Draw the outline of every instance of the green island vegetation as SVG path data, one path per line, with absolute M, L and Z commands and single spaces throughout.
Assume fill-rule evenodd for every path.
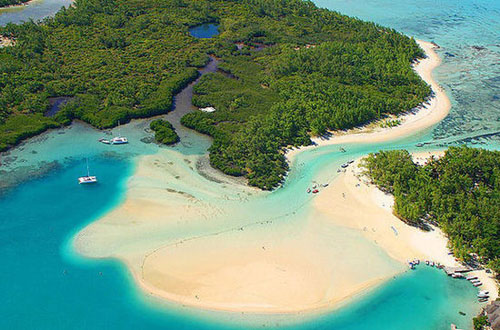
M 485 315 L 480 315 L 474 318 L 473 317 L 473 322 L 474 330 L 481 330 L 485 329 L 485 327 L 490 325 L 488 321 L 488 317 Z
M 161 119 L 157 119 L 150 123 L 150 127 L 155 133 L 155 140 L 160 143 L 168 145 L 174 144 L 180 141 L 180 139 L 171 123 L 165 120 Z
M 413 162 L 410 154 L 406 150 L 382 151 L 370 155 L 363 160 L 362 165 L 370 179 L 383 191 L 393 194 L 395 199 L 394 214 L 409 224 L 425 228 L 427 223 L 437 224 L 448 237 L 450 246 L 455 256 L 468 263 L 479 261 L 495 271 L 498 276 L 500 272 L 500 151 L 491 151 L 463 146 L 464 147 L 450 147 L 440 159 L 431 158 L 425 165 L 418 165 Z
M 18 5 L 23 4 L 30 1 L 31 0 L 0 0 L 0 8 L 14 5 Z
M 217 109 L 214 113 L 192 112 L 182 118 L 183 125 L 212 136 L 214 140 L 209 150 L 211 165 L 227 174 L 248 177 L 249 184 L 270 190 L 280 184 L 288 168 L 284 153 L 285 147 L 311 144 L 310 135 L 322 135 L 328 130 L 348 129 L 388 115 L 396 115 L 418 106 L 431 95 L 431 90 L 411 68 L 411 63 L 425 55 L 414 40 L 393 30 L 316 7 L 313 3 L 299 0 L 161 0 L 75 0 L 74 5 L 39 23 L 29 22 L 19 25 L 10 24 L 0 29 L 0 34 L 13 39 L 16 46 L 0 48 L 0 150 L 5 150 L 24 139 L 51 128 L 69 124 L 74 119 L 80 119 L 98 128 L 108 128 L 135 118 L 143 118 L 165 113 L 171 110 L 174 95 L 199 75 L 198 71 L 213 55 L 219 59 L 219 72 L 206 74 L 194 88 L 193 104 L 200 107 L 212 106 Z M 189 35 L 189 28 L 205 23 L 218 24 L 220 34 L 214 38 L 198 39 Z M 44 116 L 53 97 L 73 97 L 54 117 Z

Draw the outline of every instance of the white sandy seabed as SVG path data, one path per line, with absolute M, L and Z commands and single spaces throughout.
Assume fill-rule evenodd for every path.
M 153 295 L 181 304 L 212 310 L 258 313 L 293 313 L 334 308 L 354 296 L 406 269 L 406 261 L 415 258 L 434 260 L 448 266 L 456 264 L 446 248 L 447 240 L 438 228 L 428 233 L 408 226 L 391 214 L 392 197 L 365 183 L 355 163 L 318 194 L 302 212 L 292 215 L 285 221 L 257 220 L 274 211 L 260 202 L 270 194 L 237 183 L 214 172 L 210 181 L 195 168 L 200 156 L 186 156 L 163 148 L 158 154 L 142 157 L 133 176 L 129 181 L 126 199 L 122 205 L 78 233 L 74 240 L 75 249 L 84 255 L 96 258 L 118 258 L 127 264 L 141 288 Z M 418 41 L 428 56 L 416 65 L 415 70 L 433 89 L 435 96 L 425 108 L 402 118 L 402 124 L 396 127 L 366 131 L 360 130 L 337 134 L 328 140 L 315 139 L 318 145 L 388 141 L 430 127 L 444 118 L 450 109 L 450 100 L 433 79 L 431 72 L 440 62 L 432 44 Z M 494 281 L 481 272 L 485 286 L 491 293 L 497 292 Z M 293 149 L 287 156 L 291 161 L 298 151 Z

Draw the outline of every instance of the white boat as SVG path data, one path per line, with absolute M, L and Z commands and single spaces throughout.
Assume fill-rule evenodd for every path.
M 472 280 L 476 280 L 479 278 L 476 276 L 467 276 L 466 279 L 470 281 Z
M 462 278 L 465 277 L 461 274 L 459 273 L 455 273 L 451 275 L 453 278 Z
M 102 139 L 99 139 L 99 142 L 106 144 L 111 144 L 111 141 L 104 138 L 100 138 Z
M 111 144 L 126 144 L 128 143 L 128 139 L 125 137 L 117 136 L 119 137 L 115 137 L 111 140 Z
M 480 286 L 483 284 L 480 282 L 475 282 L 472 284 L 476 287 Z
M 483 290 L 478 293 L 478 297 L 481 295 L 488 295 L 489 293 L 489 291 Z
M 88 162 L 88 158 L 87 161 L 87 176 L 83 176 L 78 178 L 79 185 L 80 184 L 86 184 L 97 183 L 97 177 L 95 176 L 90 176 Z
M 118 136 L 111 139 L 111 144 L 126 144 L 128 143 L 128 139 L 126 137 L 122 137 L 120 133 L 120 131 L 118 131 Z M 120 122 L 118 122 L 118 127 L 120 124 Z

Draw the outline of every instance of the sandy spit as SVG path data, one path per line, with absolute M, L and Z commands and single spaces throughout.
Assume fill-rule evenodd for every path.
M 417 111 L 400 116 L 401 124 L 395 127 L 389 128 L 374 128 L 366 127 L 359 129 L 354 129 L 344 132 L 331 132 L 331 137 L 327 139 L 318 137 L 311 138 L 315 145 L 288 150 L 287 157 L 290 161 L 298 152 L 320 146 L 350 143 L 360 143 L 367 142 L 374 143 L 387 141 L 411 135 L 417 132 L 430 127 L 436 124 L 446 117 L 451 107 L 451 102 L 443 89 L 434 79 L 432 75 L 432 71 L 441 64 L 441 60 L 435 51 L 436 47 L 433 43 L 417 40 L 417 42 L 426 53 L 427 57 L 414 65 L 414 69 L 426 83 L 430 85 L 434 93 L 434 97 L 426 104 Z

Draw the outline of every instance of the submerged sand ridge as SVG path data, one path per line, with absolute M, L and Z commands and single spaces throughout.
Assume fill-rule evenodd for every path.
M 196 166 L 203 160 L 201 156 L 185 156 L 172 150 L 162 149 L 155 155 L 142 157 L 133 176 L 129 181 L 126 199 L 121 206 L 85 228 L 75 237 L 74 244 L 77 250 L 87 256 L 97 258 L 117 257 L 129 266 L 138 284 L 150 294 L 182 304 L 206 309 L 258 313 L 294 313 L 333 307 L 404 270 L 408 258 L 432 256 L 433 260 L 448 264 L 455 262 L 446 251 L 446 240 L 438 230 L 427 234 L 407 226 L 393 216 L 390 207 L 390 197 L 380 195 L 372 188 L 360 185 L 354 171 L 342 174 L 315 198 L 285 190 L 274 193 L 262 192 L 239 183 L 214 171 L 209 173 Z M 351 134 L 335 135 L 329 140 L 317 140 L 318 144 L 357 142 L 377 142 L 397 138 L 431 126 L 446 116 L 450 105 L 448 98 L 432 78 L 431 70 L 440 63 L 431 43 L 419 42 L 429 56 L 416 66 L 416 70 L 432 87 L 436 96 L 425 109 L 404 118 L 401 126 L 389 129 L 355 131 Z
M 387 257 L 384 251 L 353 230 L 333 225 L 321 214 L 288 204 L 287 195 L 273 200 L 273 196 L 247 187 L 211 181 L 197 174 L 180 154 L 163 149 L 159 154 L 142 158 L 130 183 L 127 197 L 122 206 L 87 227 L 76 236 L 74 243 L 77 249 L 86 256 L 99 258 L 114 257 L 124 261 L 131 269 L 140 286 L 152 294 L 182 304 L 210 309 L 264 313 L 292 313 L 332 306 L 361 291 L 401 271 L 402 265 Z M 374 264 L 369 273 L 362 270 L 369 261 Z M 194 165 L 197 156 L 191 156 L 188 160 Z M 188 190 L 189 185 L 197 187 L 196 191 Z

